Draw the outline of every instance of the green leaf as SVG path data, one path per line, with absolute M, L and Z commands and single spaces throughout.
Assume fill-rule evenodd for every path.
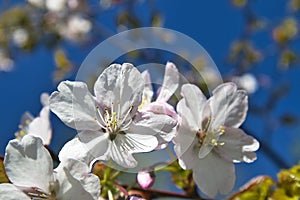
M 73 66 L 71 61 L 68 58 L 66 54 L 62 49 L 59 49 L 54 52 L 54 58 L 56 66 L 56 69 L 54 73 L 54 81 L 57 82 L 63 79 L 66 75 L 67 74 L 71 71 Z
M 291 197 L 287 196 L 285 190 L 280 188 L 278 190 L 277 188 L 269 199 L 272 200 L 298 200 L 298 197 Z
M 254 200 L 252 199 L 259 200 L 264 200 L 270 195 L 271 191 L 271 187 L 275 185 L 275 181 L 271 178 L 267 176 L 258 176 L 249 181 L 246 185 L 241 188 L 240 191 L 233 195 L 230 199 L 231 200 Z
M 6 174 L 4 166 L 3 161 L 4 160 L 0 159 L 0 183 L 9 183 L 9 180 Z
M 173 162 L 173 163 L 162 169 L 159 170 L 163 170 L 170 171 L 171 175 L 171 178 L 174 184 L 179 188 L 185 191 L 186 195 L 190 197 L 196 196 L 197 193 L 194 180 L 193 181 L 192 171 L 190 170 L 184 170 L 179 166 L 178 162 Z
M 298 166 L 295 166 L 290 169 L 286 170 L 282 170 L 282 171 L 278 173 L 278 186 L 284 190 L 286 195 L 290 197 L 295 197 L 293 196 L 300 197 L 300 165 L 296 165 Z

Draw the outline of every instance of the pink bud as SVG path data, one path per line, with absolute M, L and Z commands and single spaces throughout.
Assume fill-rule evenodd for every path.
M 154 184 L 155 180 L 155 174 L 152 172 L 143 171 L 139 171 L 137 175 L 137 181 L 141 188 L 146 190 L 150 188 Z

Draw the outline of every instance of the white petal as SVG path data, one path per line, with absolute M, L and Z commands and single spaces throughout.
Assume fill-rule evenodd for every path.
M 106 69 L 103 72 L 98 78 L 94 86 L 94 92 L 96 96 L 97 101 L 105 106 L 109 108 L 114 104 L 114 110 L 118 110 L 118 103 L 121 107 L 121 116 L 125 114 L 131 106 L 134 106 L 132 112 L 134 114 L 138 107 L 141 103 L 143 90 L 145 82 L 140 72 L 132 65 L 128 63 L 121 64 L 123 65 L 115 64 L 111 65 Z
M 198 87 L 192 84 L 186 84 L 182 86 L 181 90 L 181 94 L 185 100 L 185 104 L 188 108 L 192 114 L 193 119 L 196 123 L 198 128 L 199 126 L 202 120 L 201 117 L 202 108 L 206 101 L 206 97 L 204 95 Z
M 100 182 L 99 178 L 95 175 L 91 173 L 87 165 L 77 160 L 69 159 L 60 163 L 60 164 L 55 170 L 57 174 L 57 178 L 59 182 L 59 189 L 57 195 L 57 199 L 79 199 L 94 200 L 98 200 L 100 193 Z
M 159 150 L 164 149 L 169 145 L 167 144 L 173 140 L 175 136 L 177 131 L 175 126 L 174 128 L 168 131 L 164 130 L 162 133 L 158 134 L 155 135 L 157 139 L 158 143 L 158 145 L 155 149 L 155 150 Z
M 99 125 L 97 124 L 96 117 L 96 105 L 93 97 L 90 93 L 86 84 L 82 82 L 77 82 L 65 81 L 60 83 L 58 87 L 58 91 L 53 92 L 50 97 L 50 107 L 51 111 L 55 113 L 65 124 L 75 129 L 80 130 L 95 130 L 99 129 Z
M 259 144 L 256 139 L 250 136 L 245 133 L 241 129 L 231 128 L 224 128 L 225 132 L 221 135 L 218 142 L 221 143 L 225 143 L 222 145 L 218 145 L 215 149 L 218 154 L 225 159 L 230 160 L 228 161 L 242 162 L 240 161 L 248 162 L 252 162 L 257 159 L 256 158 L 256 154 L 253 152 L 255 151 L 259 148 Z
M 123 148 L 121 144 L 123 143 L 123 142 L 122 138 L 118 137 L 117 136 L 113 142 L 112 141 L 109 150 L 110 157 L 119 165 L 125 168 L 133 168 L 137 166 L 137 162 L 131 154 L 131 153 Z
M 176 135 L 173 141 L 175 145 L 174 146 L 174 150 L 179 160 L 179 162 L 180 166 L 184 169 L 190 169 L 193 167 L 195 159 L 198 159 L 198 156 L 199 148 L 196 147 L 197 141 L 198 143 L 196 136 L 196 132 L 190 129 L 186 124 L 186 122 L 182 121 L 179 127 Z
M 49 106 L 49 99 L 50 97 L 48 93 L 42 93 L 40 96 L 40 101 L 43 106 Z
M 201 119 L 195 119 L 192 109 L 187 106 L 186 99 L 184 98 L 177 103 L 177 111 L 180 117 L 185 120 L 185 121 L 190 128 L 192 130 L 196 132 L 197 131 L 198 131 L 201 126 L 200 122 L 197 121 Z M 197 114 L 197 118 L 198 116 L 200 114 Z
M 44 145 L 49 145 L 51 141 L 52 135 L 52 131 L 50 123 L 49 115 L 50 113 L 49 106 L 44 106 L 46 107 L 43 107 L 40 113 L 40 116 L 35 118 L 29 125 L 28 128 L 28 134 L 31 135 L 38 137 L 40 137 L 42 140 Z
M 120 145 L 125 149 L 126 149 L 131 153 L 149 152 L 155 149 L 158 145 L 158 141 L 156 137 L 152 135 L 133 134 L 128 133 L 124 135 L 119 135 L 123 138 L 118 138 L 123 141 L 122 142 Z
M 109 150 L 109 137 L 108 133 L 97 132 L 89 131 L 83 131 L 78 134 L 79 141 L 81 142 L 83 148 L 87 151 L 88 151 L 89 157 L 94 159 L 102 156 Z
M 147 70 L 141 73 L 141 74 L 143 78 L 145 81 L 145 86 L 143 92 L 142 98 L 142 102 L 141 107 L 143 107 L 147 105 L 151 102 L 153 95 L 153 89 L 152 87 L 150 75 L 148 71 Z
M 171 105 L 165 102 L 161 102 L 155 101 L 153 102 L 148 104 L 143 110 L 145 111 L 152 112 L 156 114 L 162 114 L 167 115 L 171 117 L 176 120 L 177 120 L 177 114 L 174 109 Z
M 200 149 L 198 155 L 199 159 L 202 159 L 208 155 L 213 149 L 213 145 L 209 144 L 210 143 L 206 144 L 208 143 L 203 143 L 203 144 Z
M 2 183 L 4 184 L 0 184 L 0 199 L 7 200 L 30 200 L 31 198 L 24 193 L 15 186 L 11 184 L 10 184 Z
M 80 141 L 78 137 L 76 137 L 66 143 L 62 148 L 59 153 L 59 160 L 62 161 L 72 158 L 78 160 L 87 164 L 88 166 L 90 163 L 94 158 L 88 151 L 86 147 Z
M 42 139 L 28 135 L 25 135 L 20 142 L 16 139 L 10 141 L 6 149 L 6 153 L 4 162 L 7 175 L 10 180 L 14 185 L 28 187 L 37 187 L 41 189 L 47 193 L 49 193 L 49 182 L 53 180 L 53 166 L 52 159 L 49 153 L 42 143 Z
M 248 108 L 248 99 L 246 91 L 242 90 L 237 90 L 235 83 L 226 83 L 217 87 L 213 92 L 213 96 L 209 99 L 212 111 L 212 115 L 214 118 L 214 127 L 222 125 L 230 127 L 234 127 L 236 128 L 240 126 L 245 120 Z
M 202 192 L 211 197 L 215 197 L 218 192 L 223 193 L 221 194 L 226 194 L 231 191 L 234 185 L 235 179 L 235 169 L 233 163 L 223 159 L 213 152 L 202 159 L 197 159 L 194 167 L 193 168 L 193 177 L 196 183 Z
M 163 83 L 159 94 L 156 100 L 156 101 L 161 102 L 167 102 L 170 98 L 175 92 L 178 87 L 179 83 L 179 73 L 176 67 L 173 63 L 169 62 L 167 62 L 165 72 Z
M 129 133 L 144 135 L 155 135 L 159 141 L 159 146 L 163 145 L 166 143 L 170 142 L 174 136 L 174 130 L 173 130 L 177 123 L 174 119 L 166 115 L 154 114 L 150 112 L 138 112 L 136 116 L 134 121 L 131 124 L 129 128 L 126 132 Z
M 211 118 L 212 120 L 211 113 L 211 112 L 209 104 L 209 100 L 204 106 L 202 114 L 203 116 L 202 115 L 203 120 L 202 121 L 201 130 L 205 131 L 206 136 L 203 142 L 199 151 L 198 157 L 201 159 L 208 155 L 212 150 L 214 147 L 214 143 L 213 145 L 212 141 L 218 141 L 220 136 L 218 129 L 217 132 L 211 124 Z

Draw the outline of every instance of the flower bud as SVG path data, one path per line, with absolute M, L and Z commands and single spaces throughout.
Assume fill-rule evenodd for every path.
M 141 188 L 146 190 L 150 188 L 154 183 L 155 179 L 155 174 L 152 172 L 145 171 L 141 170 L 143 171 L 139 171 L 137 175 L 137 181 Z

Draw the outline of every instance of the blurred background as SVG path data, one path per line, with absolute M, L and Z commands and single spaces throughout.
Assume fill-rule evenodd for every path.
M 233 81 L 249 93 L 249 110 L 247 118 L 242 127 L 245 131 L 258 139 L 261 143 L 257 161 L 250 164 L 236 164 L 237 178 L 235 190 L 257 175 L 268 175 L 276 179 L 277 172 L 281 169 L 290 167 L 298 163 L 300 156 L 300 130 L 299 121 L 300 109 L 299 80 L 300 76 L 299 59 L 300 46 L 299 39 L 300 0 L 230 0 L 224 1 L 212 0 L 208 1 L 152 0 L 3 0 L 0 4 L 0 154 L 4 156 L 5 148 L 9 140 L 15 138 L 14 133 L 19 130 L 18 126 L 22 115 L 27 111 L 37 117 L 42 106 L 40 96 L 42 92 L 50 93 L 54 91 L 61 80 L 74 80 L 78 69 L 85 58 L 92 49 L 102 41 L 119 32 L 133 28 L 155 26 L 169 28 L 187 35 L 195 40 L 204 47 L 214 61 L 225 81 Z M 121 57 L 118 62 L 131 62 L 136 65 L 153 62 L 164 64 L 168 61 L 174 62 L 182 74 L 189 78 L 190 82 L 197 84 L 205 89 L 200 79 L 193 77 L 193 70 L 184 59 L 170 53 L 157 50 L 131 52 Z M 76 132 L 63 124 L 53 113 L 51 117 L 53 136 L 50 148 L 57 154 L 66 141 L 75 136 Z M 201 68 L 201 59 L 193 61 Z M 110 65 L 104 61 L 98 65 L 104 67 Z M 91 84 L 96 78 L 91 77 Z

